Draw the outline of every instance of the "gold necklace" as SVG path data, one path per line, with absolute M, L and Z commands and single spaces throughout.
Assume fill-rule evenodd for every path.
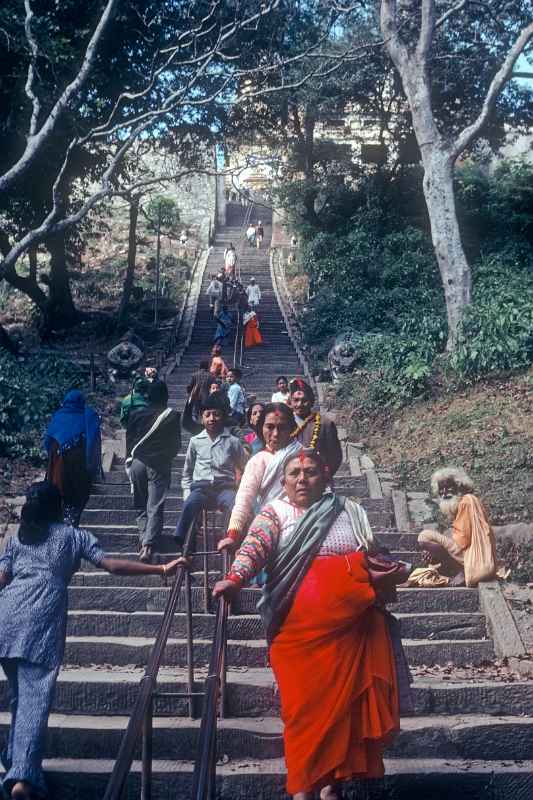
M 309 445 L 310 449 L 316 449 L 320 433 L 321 425 L 321 416 L 319 412 L 311 413 L 303 422 L 300 426 L 297 426 L 291 434 L 291 438 L 297 438 L 300 433 L 304 430 L 313 417 L 315 421 L 313 431 Z

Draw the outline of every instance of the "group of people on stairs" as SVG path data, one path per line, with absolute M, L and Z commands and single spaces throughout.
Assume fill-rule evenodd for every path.
M 224 266 L 219 273 L 212 274 L 206 292 L 216 325 L 213 338 L 214 345 L 221 346 L 228 341 L 234 330 L 235 323 L 242 321 L 244 348 L 251 348 L 264 343 L 260 332 L 257 311 L 262 296 L 260 287 L 252 275 L 246 288 L 236 277 L 237 254 L 231 242 L 224 254 Z
M 195 371 L 188 386 L 192 425 L 197 426 L 188 444 L 182 475 L 183 504 L 174 534 L 176 549 L 180 553 L 190 530 L 194 550 L 195 522 L 202 509 L 217 509 L 223 513 L 223 531 L 217 546 L 232 555 L 231 569 L 213 588 L 214 597 L 232 599 L 253 580 L 263 586 L 259 608 L 265 627 L 270 660 L 280 692 L 287 767 L 287 790 L 298 800 L 308 800 L 318 791 L 322 800 L 339 800 L 344 780 L 380 777 L 383 773 L 383 749 L 399 728 L 400 709 L 409 708 L 409 674 L 396 622 L 385 608 L 397 584 L 416 575 L 382 549 L 362 506 L 335 493 L 335 476 L 342 461 L 342 450 L 334 420 L 314 408 L 314 391 L 306 380 L 279 375 L 270 403 L 251 402 L 248 406 L 239 370 L 227 366 L 218 347 Z M 140 536 L 139 561 L 108 558 L 95 536 L 77 526 L 93 482 L 102 480 L 100 418 L 77 389 L 69 392 L 48 426 L 44 441 L 49 456 L 46 480 L 29 487 L 18 533 L 10 538 L 0 559 L 0 663 L 7 679 L 11 701 L 11 724 L 7 745 L 0 757 L 5 769 L 4 788 L 14 800 L 36 800 L 47 795 L 42 765 L 46 729 L 66 640 L 68 583 L 84 559 L 113 574 L 168 576 L 179 567 L 189 568 L 189 558 L 181 555 L 165 564 L 152 564 L 164 521 L 164 509 L 172 478 L 172 462 L 181 447 L 181 417 L 169 404 L 168 388 L 152 368 L 136 378 L 121 407 L 121 420 L 126 429 L 126 463 Z M 419 543 L 440 566 L 439 577 L 469 586 L 495 577 L 494 537 L 484 510 L 466 473 L 449 467 L 433 475 L 432 488 L 452 524 L 452 537 L 431 529 L 420 533 Z M 440 585 L 427 576 L 416 585 Z

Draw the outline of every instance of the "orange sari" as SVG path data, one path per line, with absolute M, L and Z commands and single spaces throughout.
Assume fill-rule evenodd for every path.
M 246 348 L 249 348 L 258 345 L 262 344 L 263 341 L 259 329 L 258 321 L 256 315 L 246 323 L 245 332 L 244 344 Z
M 384 615 L 374 606 L 375 593 L 370 584 L 362 553 L 316 557 L 298 589 L 293 605 L 270 649 L 270 659 L 279 687 L 284 733 L 288 793 L 309 792 L 343 779 L 381 777 L 384 773 L 382 751 L 394 732 L 399 731 L 399 708 L 394 657 Z

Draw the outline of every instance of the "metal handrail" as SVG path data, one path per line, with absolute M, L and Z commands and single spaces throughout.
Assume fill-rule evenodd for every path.
M 233 366 L 242 366 L 243 354 L 244 331 L 241 325 L 241 317 L 240 310 L 237 308 L 235 337 L 234 342 L 234 349 Z M 246 229 L 251 218 L 255 202 L 251 201 L 247 207 L 242 228 L 242 232 L 239 241 L 239 248 L 240 252 L 237 261 L 236 277 L 240 282 L 241 276 L 241 271 L 240 266 L 245 244 L 244 243 L 246 239 Z M 239 342 L 239 334 L 240 336 L 240 345 Z
M 240 282 L 241 278 L 241 259 L 245 248 L 246 234 L 246 230 L 248 227 L 252 214 L 255 202 L 251 201 L 248 206 L 245 213 L 243 224 L 241 227 L 241 234 L 238 241 L 239 249 L 239 256 L 236 265 L 235 276 Z
M 199 743 L 194 768 L 191 800 L 214 800 L 216 792 L 215 782 L 216 778 L 217 746 L 217 710 L 220 702 L 220 716 L 224 717 L 226 651 L 227 647 L 227 622 L 229 611 L 229 602 L 222 597 L 218 602 L 215 625 L 215 630 L 211 650 L 208 675 L 205 682 L 203 710 L 199 735 Z M 227 553 L 224 552 L 224 566 L 226 572 L 227 566 Z
M 152 755 L 151 750 L 151 738 L 153 699 L 157 682 L 157 678 L 184 580 L 188 570 L 182 566 L 176 573 L 157 635 L 143 677 L 140 682 L 138 695 L 119 749 L 115 763 L 105 791 L 104 800 L 120 800 L 128 776 L 130 772 L 138 740 L 143 732 L 143 765 L 141 798 L 149 800 L 150 794 Z M 183 555 L 188 555 L 194 528 L 197 522 L 196 518 L 188 529 L 183 550 Z

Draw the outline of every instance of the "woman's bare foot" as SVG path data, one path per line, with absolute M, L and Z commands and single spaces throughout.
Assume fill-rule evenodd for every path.
M 338 784 L 334 784 L 323 787 L 320 793 L 320 800 L 341 800 L 342 795 L 340 785 Z
M 20 781 L 13 785 L 11 792 L 11 796 L 12 800 L 32 800 L 35 796 L 31 784 L 24 781 Z

